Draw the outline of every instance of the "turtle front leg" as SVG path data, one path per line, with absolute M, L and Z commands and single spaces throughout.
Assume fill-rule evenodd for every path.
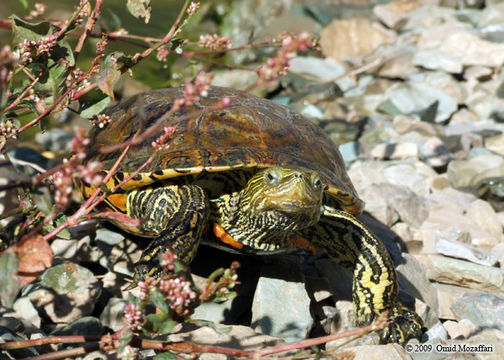
M 133 285 L 147 276 L 157 277 L 162 273 L 159 264 L 158 255 L 168 249 L 174 252 L 178 259 L 187 264 L 191 262 L 198 248 L 204 227 L 208 219 L 210 210 L 208 196 L 201 187 L 194 185 L 169 186 L 136 190 L 129 193 L 126 204 L 129 217 L 143 219 L 139 231 L 155 237 L 144 251 L 140 260 L 135 266 L 135 274 Z
M 398 300 L 398 284 L 396 272 L 389 254 L 383 243 L 364 226 L 361 222 L 351 215 L 345 212 L 324 206 L 320 221 L 315 225 L 300 232 L 318 248 L 324 250 L 330 258 L 344 266 L 353 272 L 353 302 L 358 327 L 368 324 L 383 311 L 388 311 L 388 317 L 391 322 L 380 334 L 381 342 L 394 342 L 403 343 L 412 338 L 420 338 L 422 334 L 423 322 L 419 316 L 402 305 Z

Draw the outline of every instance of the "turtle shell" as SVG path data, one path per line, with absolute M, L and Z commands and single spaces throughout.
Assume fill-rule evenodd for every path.
M 204 172 L 218 172 L 244 168 L 263 168 L 275 166 L 304 169 L 317 171 L 322 180 L 328 187 L 328 192 L 344 211 L 357 215 L 362 211 L 363 203 L 359 198 L 347 174 L 342 156 L 335 145 L 320 128 L 299 114 L 279 104 L 235 89 L 211 87 L 207 95 L 190 106 L 183 107 L 165 120 L 162 127 L 171 127 L 175 130 L 166 143 L 166 148 L 158 152 L 147 165 L 142 168 L 141 172 L 120 187 L 126 191 L 153 183 L 158 180 Z M 184 97 L 183 87 L 150 91 L 136 96 L 109 111 L 111 122 L 102 129 L 96 127 L 90 132 L 89 159 L 102 162 L 107 170 L 113 166 L 123 149 L 105 153 L 102 148 L 126 141 L 142 133 L 170 110 L 175 100 Z M 106 185 L 110 188 L 136 170 L 153 155 L 152 143 L 161 135 L 157 132 L 140 143 L 132 145 L 121 162 L 114 176 Z M 231 99 L 230 105 L 219 109 L 217 105 L 225 96 Z

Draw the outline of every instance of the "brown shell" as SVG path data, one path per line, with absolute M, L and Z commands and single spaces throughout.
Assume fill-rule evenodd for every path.
M 166 120 L 163 126 L 171 126 L 176 130 L 166 143 L 168 147 L 153 157 L 152 162 L 142 169 L 142 173 L 131 180 L 121 188 L 128 190 L 160 179 L 197 173 L 204 171 L 210 172 L 241 168 L 280 166 L 316 170 L 330 191 L 342 204 L 343 209 L 357 215 L 362 209 L 363 203 L 358 197 L 345 169 L 345 165 L 340 153 L 335 145 L 320 128 L 302 116 L 279 104 L 235 89 L 212 87 L 206 96 L 192 106 L 182 108 Z M 113 166 L 123 149 L 108 153 L 100 152 L 105 147 L 123 142 L 143 132 L 170 109 L 174 100 L 184 96 L 182 87 L 150 91 L 132 98 L 108 112 L 112 121 L 103 129 L 95 128 L 90 135 L 91 142 L 89 152 L 91 160 L 101 160 L 107 169 Z M 153 153 L 152 143 L 161 135 L 161 131 L 129 149 L 118 169 L 122 178 L 142 165 Z M 211 108 L 226 96 L 232 100 L 229 106 L 219 109 Z

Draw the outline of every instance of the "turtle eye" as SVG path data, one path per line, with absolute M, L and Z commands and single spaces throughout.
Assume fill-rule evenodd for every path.
M 272 186 L 277 185 L 280 179 L 281 175 L 279 172 L 274 169 L 268 169 L 265 175 L 266 175 L 267 184 Z
M 318 175 L 315 175 L 312 179 L 312 185 L 316 190 L 322 189 L 322 183 Z

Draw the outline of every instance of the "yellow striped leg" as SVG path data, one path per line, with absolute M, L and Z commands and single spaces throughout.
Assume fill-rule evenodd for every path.
M 358 220 L 348 213 L 325 206 L 320 220 L 316 225 L 301 231 L 306 238 L 311 240 L 316 247 L 325 251 L 327 255 L 353 272 L 353 300 L 357 323 L 360 326 L 370 323 L 375 317 L 385 310 L 389 311 L 388 317 L 391 321 L 390 325 L 382 331 L 382 342 L 397 342 L 402 343 L 411 338 L 419 338 L 422 334 L 422 321 L 418 315 L 404 307 L 397 299 L 398 291 L 397 276 L 390 255 L 382 242 L 375 236 Z
M 201 187 L 194 185 L 184 185 L 182 186 L 169 186 L 150 189 L 143 189 L 130 192 L 127 201 L 127 209 L 129 217 L 145 219 L 141 225 L 143 232 L 157 235 L 149 244 L 143 253 L 141 259 L 136 265 L 134 283 L 148 276 L 155 277 L 159 276 L 161 271 L 158 259 L 159 254 L 169 249 L 175 253 L 180 261 L 187 263 L 191 262 L 198 248 L 204 226 L 208 219 L 210 210 L 208 196 Z

